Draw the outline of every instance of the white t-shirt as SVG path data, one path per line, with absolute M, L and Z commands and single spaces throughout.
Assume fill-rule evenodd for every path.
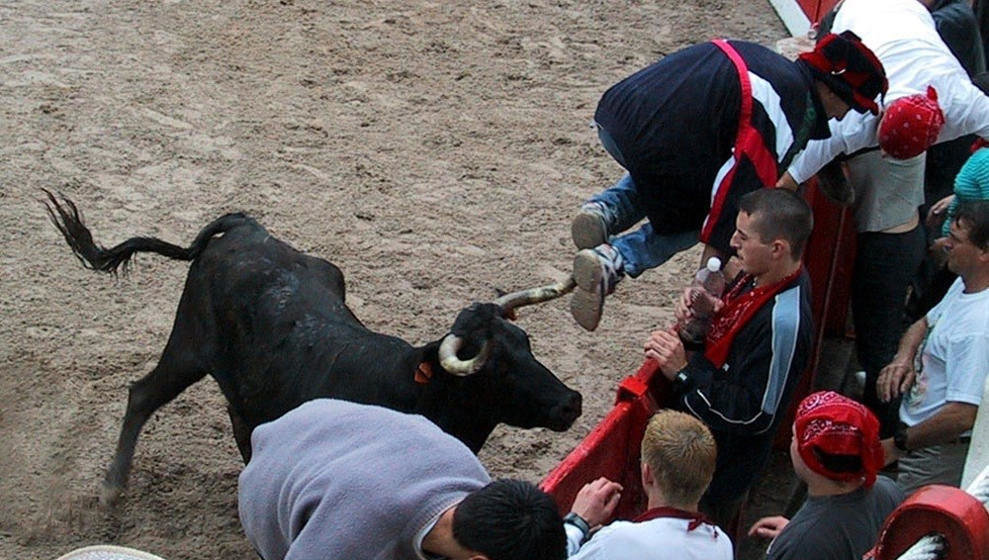
M 918 373 L 916 381 L 901 403 L 900 419 L 910 427 L 931 417 L 947 402 L 959 402 L 979 406 L 989 368 L 989 289 L 970 294 L 965 294 L 962 279 L 958 277 L 941 301 L 929 311 L 926 317 L 928 328 L 925 338 L 915 357 L 915 367 Z
M 938 137 L 938 144 L 971 133 L 989 139 L 989 98 L 973 85 L 966 72 L 939 36 L 931 15 L 918 0 L 845 0 L 839 9 L 832 27 L 833 34 L 851 29 L 876 54 L 885 69 L 889 85 L 884 101 L 886 106 L 897 99 L 914 94 L 926 94 L 928 84 L 935 88 L 946 121 Z M 868 113 L 862 114 L 851 109 L 841 121 L 829 120 L 832 137 L 826 139 L 810 141 L 805 149 L 793 161 L 788 171 L 796 182 L 803 183 L 840 153 L 851 154 L 861 149 L 878 146 L 877 128 L 880 118 Z
M 690 520 L 670 517 L 662 517 L 641 522 L 616 521 L 604 527 L 597 532 L 575 552 L 576 544 L 573 537 L 580 533 L 567 524 L 569 560 L 648 560 L 652 559 L 703 560 L 733 560 L 733 548 L 730 538 L 716 526 L 704 523 L 688 531 Z

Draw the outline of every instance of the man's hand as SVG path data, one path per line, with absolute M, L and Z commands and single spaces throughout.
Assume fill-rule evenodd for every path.
M 798 189 L 798 185 L 789 172 L 785 172 L 778 181 L 775 186 L 778 188 L 784 188 L 788 190 L 796 192 Z
M 693 287 L 685 288 L 675 306 L 674 311 L 674 316 L 678 322 L 684 322 L 693 317 L 693 313 L 691 309 L 691 304 L 693 300 L 695 291 L 699 288 Z
M 947 209 L 955 198 L 954 193 L 941 199 L 932 205 L 926 218 L 926 224 L 930 227 L 939 229 L 945 218 Z
M 881 370 L 876 382 L 876 388 L 877 394 L 881 401 L 885 402 L 889 402 L 902 394 L 910 388 L 914 382 L 916 377 L 916 373 L 911 360 L 897 358 Z
M 687 365 L 686 353 L 679 336 L 671 329 L 654 331 L 644 345 L 646 358 L 656 360 L 663 375 L 672 381 L 676 373 Z
M 701 298 L 706 298 L 707 302 L 701 302 L 702 305 L 707 305 L 710 309 L 707 315 L 711 316 L 717 313 L 724 305 L 723 301 L 719 298 L 711 296 L 703 292 L 702 288 L 695 286 L 685 288 L 675 306 L 674 315 L 678 322 L 683 322 L 694 317 L 693 305 Z
M 571 510 L 585 520 L 591 528 L 598 526 L 610 519 L 620 499 L 623 488 L 620 484 L 602 477 L 584 485 L 575 498 Z
M 762 517 L 748 530 L 748 536 L 752 537 L 775 538 L 789 522 L 789 519 L 781 516 Z

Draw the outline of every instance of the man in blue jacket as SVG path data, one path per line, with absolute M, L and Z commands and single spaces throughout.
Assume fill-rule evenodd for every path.
M 756 189 L 774 186 L 794 157 L 810 140 L 828 137 L 828 118 L 841 118 L 849 111 L 878 112 L 875 99 L 887 90 L 885 75 L 879 60 L 853 33 L 826 36 L 812 52 L 803 53 L 796 63 L 758 44 L 739 41 L 714 41 L 689 47 L 670 55 L 614 85 L 601 98 L 594 117 L 602 145 L 628 173 L 612 187 L 586 201 L 572 223 L 572 237 L 579 250 L 574 262 L 574 277 L 578 286 L 570 303 L 573 316 L 584 329 L 594 330 L 600 320 L 604 299 L 624 275 L 634 277 L 663 263 L 676 253 L 699 242 L 706 244 L 705 257 L 728 252 L 739 197 Z M 642 228 L 620 235 L 645 218 L 649 220 Z

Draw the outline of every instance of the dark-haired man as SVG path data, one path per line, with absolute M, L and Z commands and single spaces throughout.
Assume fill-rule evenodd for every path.
M 826 36 L 812 52 L 802 53 L 796 63 L 760 45 L 743 41 L 717 40 L 682 49 L 618 82 L 604 93 L 593 116 L 603 146 L 627 172 L 615 185 L 586 201 L 571 224 L 572 238 L 578 249 L 572 274 L 578 285 L 570 302 L 575 321 L 589 331 L 597 327 L 606 297 L 624 275 L 635 277 L 699 241 L 706 245 L 705 255 L 728 252 L 739 197 L 755 189 L 773 186 L 795 156 L 810 140 L 828 137 L 828 118 L 842 119 L 848 111 L 878 112 L 875 99 L 887 90 L 886 76 L 878 58 L 852 33 Z M 644 218 L 649 221 L 640 228 L 624 234 Z
M 252 457 L 239 479 L 239 513 L 247 537 L 264 560 L 313 560 L 325 558 L 391 560 L 422 560 L 439 557 L 455 560 L 563 560 L 567 540 L 554 500 L 530 483 L 512 480 L 492 481 L 471 450 L 424 418 L 379 407 L 320 398 L 306 403 L 275 420 L 257 427 L 252 434 Z
M 866 375 L 863 402 L 878 416 L 884 438 L 895 431 L 897 408 L 881 402 L 877 395 L 876 381 L 882 368 L 891 361 L 907 321 L 904 309 L 908 288 L 924 258 L 927 237 L 920 223 L 919 207 L 924 203 L 924 173 L 927 147 L 968 134 L 989 139 L 989 98 L 975 85 L 939 35 L 930 11 L 918 0 L 844 0 L 836 5 L 831 32 L 854 32 L 870 47 L 885 67 L 889 83 L 882 115 L 853 114 L 840 122 L 830 121 L 830 134 L 827 139 L 811 141 L 794 160 L 779 184 L 792 188 L 810 179 L 817 171 L 837 157 L 847 157 L 848 185 L 854 194 L 853 211 L 857 236 L 851 298 L 857 360 Z
M 710 427 L 718 446 L 717 464 L 712 483 L 701 502 L 700 509 L 721 527 L 729 528 L 756 477 L 767 459 L 775 430 L 790 401 L 794 389 L 807 364 L 812 346 L 812 319 L 809 298 L 809 279 L 801 264 L 802 253 L 813 226 L 811 209 L 799 195 L 784 189 L 759 189 L 741 197 L 732 242 L 742 272 L 729 284 L 713 317 L 703 350 L 688 357 L 674 329 L 654 331 L 645 344 L 646 357 L 656 360 L 662 373 L 672 381 L 677 407 L 698 417 Z M 675 310 L 678 320 L 689 316 L 687 291 Z
M 945 247 L 948 257 L 947 267 L 959 276 L 941 301 L 923 317 L 914 323 L 902 337 L 894 359 L 880 373 L 877 384 L 879 398 L 889 401 L 903 394 L 899 412 L 900 425 L 893 438 L 883 439 L 888 461 L 898 460 L 898 483 L 909 493 L 924 485 L 938 483 L 959 487 L 975 419 L 989 368 L 989 201 L 965 201 L 958 206 Z
M 879 423 L 875 416 L 863 405 L 834 392 L 824 391 L 810 394 L 800 403 L 793 426 L 790 456 L 795 473 L 807 484 L 808 498 L 792 520 L 779 516 L 761 518 L 749 530 L 749 536 L 774 537 L 767 554 L 768 560 L 839 560 L 859 558 L 874 545 L 885 519 L 904 498 L 902 490 L 890 479 L 876 475 L 883 463 L 883 454 L 879 439 Z

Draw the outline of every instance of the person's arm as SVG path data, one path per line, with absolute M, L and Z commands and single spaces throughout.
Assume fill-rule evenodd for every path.
M 789 522 L 788 518 L 781 516 L 768 516 L 760 519 L 751 526 L 748 532 L 748 536 L 752 537 L 769 538 L 775 538 Z
M 907 450 L 919 449 L 948 442 L 957 439 L 960 435 L 973 427 L 978 409 L 977 405 L 958 402 L 948 402 L 933 416 L 924 421 L 906 429 L 905 446 Z M 894 443 L 894 438 L 889 438 L 881 442 L 886 453 L 886 465 L 898 459 L 904 452 L 897 448 Z
M 602 525 L 611 518 L 620 500 L 623 488 L 620 484 L 602 477 L 584 485 L 578 493 L 572 505 L 570 514 L 566 516 L 564 526 L 567 538 L 567 553 L 570 557 L 577 552 L 590 535 L 591 530 Z
M 945 118 L 945 123 L 940 132 L 936 143 L 945 142 L 969 134 L 974 134 L 984 139 L 989 139 L 989 97 L 970 81 L 959 65 L 958 72 L 950 75 L 943 75 L 935 86 L 938 91 L 938 100 Z
M 800 336 L 800 316 L 788 317 L 775 305 L 773 312 L 761 318 L 759 314 L 736 336 L 725 376 L 701 353 L 694 355 L 686 367 L 675 375 L 674 386 L 688 410 L 714 430 L 753 434 L 762 433 L 773 424 L 781 399 L 791 381 L 800 375 L 808 360 L 810 351 L 809 337 Z M 800 296 L 794 291 L 789 297 Z
M 897 351 L 892 361 L 880 371 L 876 384 L 877 395 L 884 402 L 888 402 L 904 393 L 914 382 L 916 375 L 914 368 L 914 358 L 919 347 L 927 333 L 928 325 L 926 317 L 922 317 L 912 325 L 902 337 Z
M 841 154 L 851 154 L 862 149 L 878 146 L 877 128 L 879 119 L 870 113 L 862 114 L 851 111 L 840 121 L 833 119 L 829 122 L 831 136 L 825 139 L 809 141 L 804 150 L 796 156 L 786 172 L 795 184 L 801 184 L 807 181 L 825 165 Z

